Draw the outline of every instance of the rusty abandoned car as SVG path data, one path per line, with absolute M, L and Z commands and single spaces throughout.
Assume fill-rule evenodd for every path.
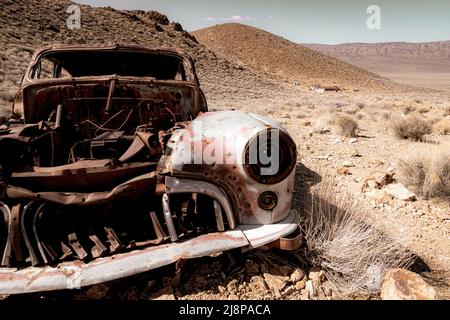
M 299 247 L 298 212 L 291 209 L 297 153 L 295 144 L 281 124 L 256 114 L 230 110 L 210 113 L 196 74 L 193 60 L 177 50 L 114 45 L 78 46 L 57 45 L 38 50 L 33 57 L 15 99 L 12 119 L 7 127 L 0 131 L 0 263 L 0 293 L 9 294 L 80 288 L 137 274 L 185 259 L 217 254 L 231 249 L 246 250 L 262 246 L 291 250 Z M 256 149 L 267 157 L 278 153 L 276 170 L 266 170 L 272 165 L 258 158 L 252 163 L 252 152 Z

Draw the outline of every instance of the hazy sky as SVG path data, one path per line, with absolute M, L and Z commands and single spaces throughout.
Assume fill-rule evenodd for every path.
M 450 40 L 450 0 L 334 0 L 281 0 L 275 1 L 261 0 L 128 0 L 76 0 L 76 2 L 96 6 L 109 6 L 119 9 L 127 9 L 156 10 L 167 15 L 170 20 L 179 22 L 189 31 L 225 22 L 238 22 L 258 27 L 282 36 L 292 41 L 300 43 L 327 43 L 331 44 L 347 42 L 376 42 L 401 41 L 422 42 L 427 41 Z M 369 5 L 377 5 L 381 10 L 381 29 L 369 30 L 366 23 L 370 15 L 366 12 Z

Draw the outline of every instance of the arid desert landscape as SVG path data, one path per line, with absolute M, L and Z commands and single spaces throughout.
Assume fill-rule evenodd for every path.
M 298 149 L 298 163 L 294 206 L 301 212 L 305 236 L 304 245 L 295 252 L 260 249 L 243 254 L 230 253 L 187 261 L 128 278 L 81 290 L 24 296 L 5 296 L 4 299 L 122 299 L 126 300 L 155 299 L 276 299 L 297 300 L 320 299 L 380 299 L 380 285 L 385 271 L 391 267 L 407 267 L 434 288 L 439 299 L 450 299 L 450 41 L 416 44 L 407 43 L 322 45 L 316 44 L 297 44 L 263 30 L 237 23 L 223 24 L 188 33 L 181 25 L 156 12 L 128 11 L 82 6 L 82 27 L 79 31 L 65 28 L 65 11 L 71 2 L 63 0 L 0 0 L 0 88 L 1 126 L 6 124 L 17 86 L 34 50 L 43 45 L 55 43 L 118 43 L 179 48 L 193 57 L 211 111 L 235 109 L 262 114 L 281 122 L 294 138 Z M 332 212 L 338 216 L 338 220 L 322 212 Z M 338 88 L 321 91 L 320 86 Z

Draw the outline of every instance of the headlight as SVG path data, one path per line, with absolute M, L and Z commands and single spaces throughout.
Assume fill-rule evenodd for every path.
M 277 129 L 271 129 L 261 132 L 250 140 L 246 147 L 245 156 L 245 168 L 250 177 L 259 182 L 265 184 L 276 184 L 287 178 L 295 167 L 297 159 L 296 146 L 294 142 L 289 135 L 284 132 Z

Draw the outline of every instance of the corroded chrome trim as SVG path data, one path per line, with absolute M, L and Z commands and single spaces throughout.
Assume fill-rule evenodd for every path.
M 234 219 L 232 207 L 226 194 L 217 186 L 211 183 L 201 181 L 186 179 L 180 179 L 173 177 L 165 177 L 166 192 L 167 194 L 188 193 L 198 193 L 206 195 L 211 197 L 217 201 L 221 206 L 224 211 L 227 218 L 227 221 L 230 229 L 233 229 L 237 226 Z

